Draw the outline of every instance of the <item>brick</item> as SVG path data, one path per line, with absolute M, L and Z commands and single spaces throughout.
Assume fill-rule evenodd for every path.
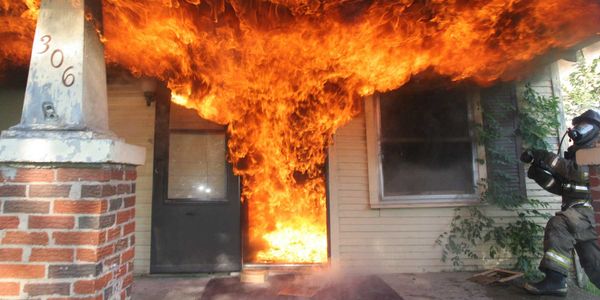
M 125 238 L 118 241 L 115 246 L 115 252 L 119 252 L 128 248 L 129 246 L 129 239 L 127 238 Z
M 20 222 L 18 217 L 14 216 L 0 216 L 0 229 L 14 229 L 18 228 Z
M 104 299 L 111 299 L 111 298 L 113 294 L 113 286 L 110 286 L 106 288 L 103 292 Z
M 4 213 L 34 213 L 45 214 L 49 213 L 50 206 L 50 202 L 44 201 L 19 200 L 14 200 L 12 201 L 5 201 L 4 206 Z
M 121 211 L 117 213 L 116 223 L 118 224 L 122 224 L 129 221 L 131 218 L 131 210 L 127 210 L 125 211 Z
M 600 185 L 600 178 L 595 176 L 594 177 L 590 177 L 590 186 L 593 187 L 599 187 Z
M 113 211 L 117 210 L 121 208 L 123 203 L 123 199 L 119 198 L 117 199 L 112 199 L 110 200 L 109 211 Z
M 104 242 L 106 236 L 105 232 L 92 231 L 90 232 L 53 232 L 52 236 L 56 244 L 61 245 L 98 245 Z
M 134 194 L 136 193 L 136 183 L 132 183 L 131 186 L 131 193 Z
M 118 278 L 120 278 L 126 275 L 127 273 L 127 264 L 124 264 L 120 266 L 116 276 Z
M 133 259 L 135 255 L 134 249 L 133 247 L 123 253 L 121 256 L 121 262 L 123 263 Z
M 29 216 L 29 220 L 28 227 L 30 229 L 72 229 L 75 225 L 75 221 L 74 217 L 70 216 Z
M 48 268 L 48 278 L 81 278 L 94 276 L 98 274 L 97 270 L 98 266 L 95 264 L 70 264 L 66 265 L 50 265 Z
M 21 183 L 38 182 L 50 182 L 54 181 L 55 177 L 55 173 L 53 169 L 15 169 L 16 172 L 14 177 L 12 176 L 7 176 L 3 177 L 2 173 L 0 171 L 0 182 L 4 181 L 5 182 L 17 182 Z
M 117 188 L 117 193 L 120 194 L 127 194 L 131 193 L 131 185 L 129 184 L 119 184 Z
M 10 231 L 5 233 L 5 235 L 1 242 L 4 244 L 10 244 L 31 245 L 47 245 L 49 240 L 47 233 L 43 232 L 32 232 L 14 231 Z
M 0 282 L 0 296 L 4 297 L 17 296 L 20 294 L 20 284 L 16 282 Z
M 121 169 L 116 169 L 116 168 L 111 170 L 111 179 L 114 180 L 123 180 L 125 175 L 125 171 Z
M 31 250 L 31 255 L 28 261 L 35 262 L 69 262 L 73 261 L 74 255 L 74 249 L 67 249 L 59 248 L 61 249 L 41 248 L 35 248 Z
M 110 215 L 96 216 L 90 217 L 92 216 L 87 216 L 79 217 L 78 228 L 83 229 L 101 229 L 110 227 L 115 224 L 115 214 Z
M 107 200 L 56 200 L 54 204 L 54 212 L 57 213 L 87 214 L 91 214 L 95 213 L 99 214 L 105 212 L 107 208 Z
M 101 248 L 97 251 L 98 259 L 101 260 L 113 254 L 115 249 L 114 245 L 109 245 Z
M 97 181 L 101 182 L 105 181 L 109 181 L 111 177 L 111 170 L 102 168 L 92 169 L 62 168 L 64 169 L 58 169 L 57 174 L 57 181 L 65 182 L 72 181 Z
M 135 239 L 135 235 L 132 235 L 130 238 L 130 244 L 131 246 L 135 245 L 136 240 Z
M 108 273 L 95 281 L 95 287 L 96 291 L 99 291 L 105 288 L 106 286 L 110 281 L 113 278 L 112 273 Z
M 26 195 L 26 186 L 24 185 L 0 185 L 0 197 L 25 197 Z
M 77 261 L 93 262 L 97 262 L 98 260 L 98 256 L 96 251 L 92 249 L 80 248 L 76 250 L 76 257 Z
M 101 295 L 91 296 L 73 297 L 72 296 L 66 297 L 56 297 L 48 298 L 48 300 L 107 300 L 103 298 L 103 295 L 99 294 Z M 120 298 L 123 299 L 127 299 L 125 298 Z
M 120 237 L 121 235 L 121 226 L 114 228 L 108 230 L 107 235 L 107 241 L 111 241 Z
M 595 199 L 592 201 L 592 205 L 594 209 L 594 211 L 599 212 L 600 212 L 600 200 Z
M 126 170 L 125 176 L 125 180 L 129 181 L 133 181 L 137 179 L 137 172 L 134 168 L 133 170 Z
M 132 207 L 134 206 L 136 201 L 136 197 L 134 196 L 130 196 L 132 197 L 126 197 L 124 200 L 124 207 L 127 208 Z
M 600 200 L 600 191 L 596 190 L 592 190 L 591 193 L 592 199 L 596 200 Z M 598 210 L 595 206 L 595 210 L 598 211 Z M 594 202 L 596 202 L 595 200 Z
M 109 258 L 105 260 L 104 265 L 109 269 L 111 269 L 115 267 L 115 266 L 119 266 L 121 264 L 120 255 L 116 255 L 114 256 Z
M 0 278 L 7 278 L 30 279 L 44 278 L 46 274 L 46 267 L 43 265 L 21 264 L 0 264 Z
M 0 261 L 5 262 L 19 262 L 22 260 L 22 256 L 23 250 L 20 248 L 0 248 Z
M 117 194 L 117 187 L 113 185 L 103 185 L 101 195 L 104 197 L 109 197 L 113 196 Z
M 71 185 L 31 185 L 29 188 L 29 197 L 68 197 L 70 193 Z
M 125 236 L 129 234 L 134 232 L 135 230 L 135 222 L 132 222 L 125 225 L 124 224 L 123 232 L 123 236 Z
M 127 275 L 123 281 L 123 286 L 121 287 L 125 288 L 129 286 L 133 283 L 133 274 L 131 273 L 128 275 Z
M 77 294 L 91 294 L 95 293 L 95 280 L 79 280 L 74 283 L 74 292 Z
M 98 185 L 82 185 L 81 190 L 81 197 L 84 198 L 97 198 L 102 197 L 102 186 Z
M 30 284 L 25 284 L 24 288 L 24 292 L 31 296 L 54 295 L 69 295 L 70 291 L 70 283 L 52 283 L 48 284 L 36 283 L 32 283 Z

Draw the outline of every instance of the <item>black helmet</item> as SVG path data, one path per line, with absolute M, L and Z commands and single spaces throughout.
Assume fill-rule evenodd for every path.
M 594 109 L 590 109 L 585 112 L 579 116 L 575 117 L 572 121 L 572 125 L 576 126 L 578 124 L 585 122 L 589 123 L 594 124 L 599 127 L 600 127 L 600 112 Z
M 568 129 L 568 135 L 573 141 L 577 148 L 584 148 L 593 147 L 597 141 L 600 134 L 600 112 L 594 109 L 590 109 L 585 112 L 572 120 L 573 128 Z

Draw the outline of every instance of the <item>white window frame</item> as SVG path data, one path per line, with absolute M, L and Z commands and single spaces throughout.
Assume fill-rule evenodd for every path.
M 369 199 L 371 208 L 436 207 L 450 207 L 467 206 L 479 204 L 481 195 L 484 191 L 485 185 L 484 183 L 487 176 L 485 161 L 485 148 L 476 141 L 476 131 L 471 125 L 469 128 L 469 133 L 473 141 L 473 175 L 475 190 L 473 194 L 427 195 L 388 196 L 384 198 L 383 193 L 383 176 L 381 160 L 380 127 L 380 112 L 379 108 L 380 98 L 379 93 L 371 96 L 367 96 L 365 100 L 365 111 L 368 165 L 369 187 Z M 482 124 L 482 118 L 480 100 L 480 93 L 479 89 L 469 89 L 466 93 L 467 97 L 469 122 L 473 124 Z

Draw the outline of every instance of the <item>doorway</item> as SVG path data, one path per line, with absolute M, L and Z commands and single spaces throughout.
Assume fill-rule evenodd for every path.
M 156 106 L 152 215 L 151 273 L 233 272 L 241 269 L 240 191 L 239 179 L 233 175 L 232 166 L 227 162 L 226 153 L 227 136 L 225 127 L 200 118 L 195 111 L 175 104 L 170 101 L 171 95 L 168 89 L 164 88 L 157 91 Z

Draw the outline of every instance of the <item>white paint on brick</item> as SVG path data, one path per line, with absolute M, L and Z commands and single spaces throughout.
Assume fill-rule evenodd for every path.
M 70 188 L 69 198 L 71 199 L 81 199 L 81 190 L 82 184 L 79 182 L 71 184 L 71 190 Z
M 144 164 L 145 159 L 145 150 L 140 147 L 127 144 L 119 140 L 111 139 L 76 139 L 34 138 L 2 138 L 0 141 L 0 162 L 21 163 L 116 163 L 138 165 Z
M 17 174 L 17 170 L 14 168 L 0 167 L 0 174 L 1 176 L 10 180 L 14 180 Z
M 582 149 L 578 151 L 577 152 L 577 163 L 580 165 L 600 165 L 600 146 L 595 147 L 597 148 L 587 149 Z

